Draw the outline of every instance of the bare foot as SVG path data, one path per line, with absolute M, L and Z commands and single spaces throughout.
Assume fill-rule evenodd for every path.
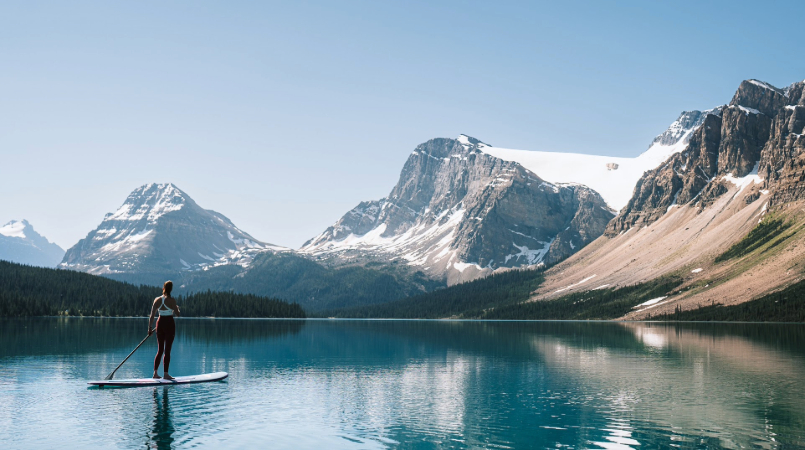
M 158 372 L 154 372 L 153 376 L 152 378 L 156 379 L 160 378 L 158 374 L 156 373 Z
M 172 380 L 175 378 L 171 376 L 166 372 L 163 376 L 162 378 L 168 380 Z

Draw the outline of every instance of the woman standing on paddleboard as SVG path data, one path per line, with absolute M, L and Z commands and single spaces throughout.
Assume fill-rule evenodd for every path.
M 152 334 L 151 323 L 157 313 L 159 317 L 156 323 L 156 328 L 158 344 L 158 350 L 154 362 L 154 369 L 153 378 L 160 378 L 157 373 L 160 362 L 163 358 L 164 365 L 163 378 L 170 380 L 174 379 L 169 374 L 170 354 L 175 335 L 175 325 L 174 316 L 180 316 L 180 311 L 175 299 L 170 296 L 173 285 L 172 281 L 165 281 L 163 289 L 163 295 L 154 300 L 148 323 L 148 332 L 149 336 Z

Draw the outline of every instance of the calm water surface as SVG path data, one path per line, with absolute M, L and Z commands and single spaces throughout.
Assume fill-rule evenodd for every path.
M 171 369 L 174 376 L 227 370 L 231 376 L 224 382 L 154 388 L 88 389 L 86 381 L 105 377 L 144 336 L 145 319 L 0 319 L 0 448 L 285 448 L 289 449 L 438 448 L 595 448 L 612 449 L 683 448 L 805 448 L 805 325 L 537 322 L 199 320 L 179 319 Z M 150 376 L 156 340 L 147 343 L 117 372 L 116 379 Z

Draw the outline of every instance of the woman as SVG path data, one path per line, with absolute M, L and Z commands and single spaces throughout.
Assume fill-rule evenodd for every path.
M 175 327 L 174 316 L 180 316 L 180 311 L 175 299 L 170 296 L 173 285 L 172 281 L 165 281 L 163 289 L 163 295 L 154 300 L 148 324 L 148 335 L 152 335 L 151 322 L 156 315 L 159 315 L 156 325 L 157 338 L 158 342 L 158 350 L 154 362 L 154 369 L 153 378 L 159 378 L 157 371 L 164 352 L 164 365 L 163 378 L 167 380 L 175 379 L 169 373 L 170 356 L 172 344 L 175 336 Z

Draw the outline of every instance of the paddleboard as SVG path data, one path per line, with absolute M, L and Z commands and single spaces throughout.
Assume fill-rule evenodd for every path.
M 91 381 L 87 384 L 98 386 L 138 387 L 145 386 L 155 386 L 181 384 L 199 383 L 208 382 L 219 381 L 228 377 L 228 372 L 218 372 L 214 373 L 186 376 L 180 376 L 176 377 L 172 380 L 167 380 L 160 378 L 123 379 L 115 380 L 107 380 Z

